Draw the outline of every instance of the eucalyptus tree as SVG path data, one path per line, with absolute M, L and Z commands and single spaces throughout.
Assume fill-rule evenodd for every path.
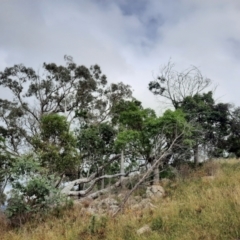
M 183 146 L 184 145 L 188 144 L 186 140 L 191 137 L 192 131 L 192 126 L 186 121 L 184 113 L 180 109 L 173 111 L 168 109 L 161 117 L 157 117 L 152 109 L 141 109 L 138 104 L 138 108 L 134 107 L 128 112 L 123 112 L 122 119 L 126 126 L 126 130 L 120 133 L 117 140 L 118 144 L 134 149 L 139 156 L 145 157 L 145 162 L 150 165 L 143 173 L 140 178 L 134 186 L 125 196 L 121 204 L 119 210 L 114 214 L 116 215 L 125 205 L 131 194 L 154 173 L 154 177 L 153 184 L 158 184 L 159 180 L 159 168 L 163 170 L 167 166 L 176 160 L 176 155 Z M 136 122 L 136 125 L 133 123 Z
M 238 107 L 236 108 L 234 108 L 230 113 L 229 129 L 230 129 L 228 136 L 226 139 L 223 139 L 222 144 L 226 150 L 227 153 L 232 154 L 234 154 L 238 159 L 240 156 L 240 108 Z
M 112 116 L 112 110 L 117 103 L 123 99 L 128 100 L 132 98 L 132 92 L 130 86 L 122 83 L 116 83 L 108 84 L 106 76 L 102 72 L 98 65 L 94 65 L 89 68 L 77 65 L 70 56 L 65 56 L 65 64 L 64 66 L 53 63 L 44 63 L 42 69 L 38 72 L 21 64 L 6 68 L 0 74 L 0 88 L 10 93 L 8 99 L 0 99 L 0 136 L 4 136 L 4 147 L 1 148 L 1 165 L 10 170 L 10 168 L 3 160 L 8 158 L 3 158 L 6 154 L 17 159 L 21 159 L 23 155 L 31 153 L 35 162 L 38 162 L 45 171 L 40 171 L 47 176 L 54 175 L 58 180 L 56 183 L 56 187 L 60 185 L 61 180 L 66 176 L 73 181 L 79 179 L 81 171 L 90 170 L 90 185 L 94 186 L 100 178 L 105 178 L 101 175 L 110 163 L 112 168 L 114 166 L 113 162 L 119 159 L 120 155 L 115 153 L 113 147 L 113 141 L 115 132 L 111 122 Z M 91 135 L 97 138 L 98 143 L 95 143 L 89 136 Z M 90 191 L 89 187 L 85 194 Z M 5 186 L 4 180 L 2 186 Z M 4 176 L 8 179 L 7 175 Z
M 32 141 L 33 146 L 36 157 L 44 168 L 47 169 L 48 174 L 57 174 L 61 176 L 65 174 L 76 177 L 77 170 L 77 166 L 81 164 L 78 153 L 76 147 L 76 138 L 71 130 L 70 132 L 69 123 L 64 115 L 63 116 L 53 113 L 42 115 L 40 122 L 40 135 L 35 135 Z
M 189 129 L 187 131 L 187 123 L 184 115 L 181 110 L 172 111 L 170 110 L 166 111 L 162 117 L 157 117 L 155 113 L 152 109 L 144 109 L 139 101 L 135 101 L 131 102 L 126 102 L 121 104 L 123 109 L 119 116 L 119 120 L 125 128 L 117 135 L 116 146 L 123 148 L 129 153 L 129 159 L 131 159 L 131 163 L 135 163 L 140 160 L 144 162 L 143 166 L 149 164 L 156 167 L 152 170 L 154 171 L 154 184 L 157 184 L 159 180 L 159 166 L 162 169 L 169 164 L 172 157 L 174 162 L 176 159 L 176 150 L 183 147 L 183 143 L 181 140 L 183 136 L 187 136 L 187 133 L 190 134 Z M 162 156 L 171 145 L 171 152 L 159 161 L 158 159 Z M 154 164 L 158 161 L 157 165 Z M 173 141 L 175 145 L 172 145 Z M 139 163 L 135 165 L 139 166 Z
M 181 108 L 186 115 L 187 121 L 191 123 L 194 128 L 193 133 L 191 139 L 194 161 L 196 165 L 199 163 L 199 147 L 201 146 L 206 149 L 205 153 L 209 156 L 213 156 L 217 157 L 222 156 L 223 152 L 226 149 L 223 145 L 224 138 L 228 137 L 229 131 L 229 109 L 230 105 L 225 103 L 215 103 L 211 90 L 210 92 L 201 94 L 196 94 L 193 96 L 189 96 L 184 99 L 181 105 Z
M 99 66 L 95 65 L 88 68 L 84 66 L 78 66 L 71 57 L 65 55 L 65 66 L 54 64 L 56 63 L 44 63 L 41 71 L 37 72 L 30 68 L 28 68 L 21 64 L 6 68 L 0 74 L 0 85 L 3 90 L 6 89 L 10 94 L 8 99 L 0 99 L 0 125 L 6 129 L 5 133 L 6 147 L 11 154 L 18 155 L 25 151 L 31 150 L 35 151 L 37 147 L 36 140 L 42 133 L 42 121 L 45 115 L 54 114 L 66 115 L 69 125 L 72 130 L 75 126 L 81 126 L 85 124 L 97 124 L 106 121 L 110 116 L 111 110 L 114 104 L 122 98 L 131 98 L 131 87 L 122 83 L 112 84 L 108 84 L 106 76 L 102 72 Z
M 103 122 L 105 123 L 100 123 L 96 125 L 92 124 L 88 126 L 86 125 L 79 130 L 77 136 L 77 147 L 79 151 L 81 158 L 83 162 L 80 170 L 79 168 L 78 177 L 88 177 L 94 172 L 98 172 L 98 175 L 111 174 L 118 172 L 119 168 L 118 162 L 111 162 L 107 163 L 112 156 L 118 155 L 120 159 L 119 153 L 115 151 L 114 145 L 116 136 L 116 131 L 113 127 L 109 122 Z M 102 179 L 102 188 L 104 188 L 104 179 Z M 102 166 L 104 165 L 106 166 L 103 169 Z

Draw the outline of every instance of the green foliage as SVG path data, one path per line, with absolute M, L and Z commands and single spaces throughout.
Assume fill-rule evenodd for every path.
M 119 114 L 119 121 L 123 129 L 118 133 L 115 145 L 117 149 L 124 149 L 130 152 L 132 157 L 136 159 L 142 158 L 150 162 L 154 159 L 156 159 L 162 154 L 160 153 L 169 147 L 176 140 L 179 147 L 177 148 L 186 150 L 192 144 L 191 137 L 193 127 L 188 123 L 187 123 L 185 115 L 181 109 L 178 109 L 174 111 L 168 110 L 164 113 L 162 117 L 157 117 L 155 113 L 152 109 L 143 109 L 139 102 L 133 102 L 126 102 L 121 106 L 122 108 Z M 174 152 L 179 152 L 175 146 L 174 148 Z
M 107 217 L 103 216 L 102 217 L 98 217 L 94 215 L 93 215 L 90 220 L 89 227 L 89 229 L 88 229 L 91 235 L 97 234 L 96 235 L 100 234 L 99 235 L 103 237 L 105 236 L 102 236 L 106 230 L 105 229 L 107 225 L 108 220 Z
M 6 211 L 7 215 L 12 222 L 12 224 L 17 226 L 22 224 L 34 217 L 46 214 L 49 210 L 61 205 L 66 201 L 64 197 L 60 195 L 60 191 L 54 187 L 56 180 L 53 176 L 44 174 L 44 170 L 31 156 L 27 156 L 24 158 L 22 158 L 14 164 L 13 169 L 13 175 L 11 181 L 12 185 L 12 189 L 10 193 L 10 197 L 8 200 L 7 210 Z
M 103 157 L 105 154 L 109 154 L 113 153 L 113 148 L 114 138 L 116 133 L 112 126 L 107 123 L 102 123 L 97 126 L 92 125 L 88 127 L 86 126 L 80 130 L 78 137 L 78 147 L 81 152 L 86 152 L 90 155 L 95 155 Z
M 37 137 L 33 140 L 35 148 L 42 166 L 48 169 L 49 173 L 60 173 L 58 174 L 67 173 L 74 173 L 76 170 L 76 165 L 79 161 L 78 155 L 76 149 L 76 140 L 73 134 L 69 129 L 69 124 L 67 121 L 66 117 L 55 114 L 42 115 L 40 128 L 41 132 L 39 137 Z
M 136 101 L 128 101 L 123 103 L 119 107 L 119 121 L 121 128 L 121 130 L 118 135 L 115 144 L 117 149 L 126 149 L 130 152 L 135 156 L 140 156 L 145 159 L 150 157 L 154 138 L 159 132 L 159 118 L 157 118 L 155 112 L 151 109 L 143 109 L 140 102 Z
M 53 63 L 43 63 L 43 75 L 38 74 L 36 71 L 21 64 L 6 68 L 0 74 L 0 83 L 1 87 L 11 92 L 12 97 L 8 100 L 0 99 L 0 135 L 3 134 L 6 138 L 6 144 L 11 154 L 22 155 L 22 149 L 29 151 L 32 150 L 38 155 L 41 162 L 51 172 L 59 173 L 66 172 L 76 172 L 76 168 L 80 167 L 79 156 L 77 156 L 76 140 L 73 134 L 69 131 L 70 123 L 74 122 L 74 127 L 81 128 L 84 124 L 96 126 L 101 123 L 111 121 L 112 113 L 112 109 L 121 99 L 132 99 L 132 92 L 130 86 L 122 83 L 116 83 L 107 85 L 107 79 L 98 65 L 94 65 L 89 68 L 75 64 L 71 56 L 64 56 L 65 64 L 64 66 Z M 107 136 L 109 131 L 105 128 L 103 137 L 105 142 L 112 136 Z M 59 115 L 63 113 L 74 121 L 67 122 L 67 119 Z M 85 152 L 80 159 L 84 162 L 88 161 L 84 158 Z M 34 102 L 34 106 L 31 105 L 30 102 Z M 7 125 L 7 130 L 3 127 Z
M 165 168 L 165 169 L 160 172 L 160 177 L 161 179 L 165 178 L 170 179 L 174 179 L 176 176 L 176 169 L 172 168 L 174 167 L 169 166 Z
M 201 94 L 197 94 L 193 96 L 189 96 L 184 99 L 181 105 L 181 108 L 185 114 L 187 120 L 193 127 L 192 135 L 191 139 L 193 148 L 195 152 L 199 145 L 210 146 L 211 152 L 209 150 L 209 155 L 216 157 L 223 156 L 224 146 L 224 138 L 228 135 L 229 115 L 229 104 L 220 103 L 216 105 L 211 92 Z
M 175 165 L 179 165 L 183 162 L 188 161 L 191 157 L 190 149 L 193 143 L 191 139 L 192 134 L 194 129 L 192 125 L 191 124 L 187 122 L 186 117 L 184 113 L 181 109 L 178 109 L 173 111 L 171 110 L 167 110 L 160 119 L 160 124 L 159 124 L 161 131 L 162 134 L 165 138 L 165 148 L 169 148 L 173 143 L 172 150 L 172 154 L 169 155 L 164 161 L 164 163 L 167 167 L 171 160 L 171 164 Z
M 116 130 L 108 123 L 101 123 L 97 125 L 84 126 L 77 131 L 77 147 L 80 153 L 80 155 L 83 160 L 87 159 L 87 162 L 90 172 L 95 171 L 100 166 L 106 163 L 112 154 L 116 153 L 114 146 L 114 143 L 116 134 Z M 104 172 L 109 174 L 118 172 L 119 168 L 119 164 L 113 163 L 105 167 Z M 82 171 L 83 176 L 87 172 Z
M 239 107 L 235 109 L 232 111 L 231 116 L 229 123 L 229 135 L 226 141 L 223 141 L 221 148 L 222 147 L 227 149 L 225 150 L 231 154 L 234 154 L 238 159 L 240 156 L 240 109 Z
M 117 141 L 116 139 L 115 145 L 117 150 L 120 151 L 120 149 L 125 149 L 129 144 L 129 147 L 133 147 L 134 149 L 134 145 L 136 148 L 139 143 L 140 135 L 140 133 L 138 131 L 134 130 L 124 130 L 120 132 L 119 133 L 117 137 Z
M 161 216 L 158 216 L 154 218 L 151 223 L 151 229 L 154 231 L 161 231 L 163 227 L 163 220 Z
M 191 136 L 192 132 L 192 127 L 191 125 L 187 123 L 184 112 L 180 109 L 178 109 L 174 111 L 170 110 L 166 110 L 162 117 L 161 116 L 160 126 L 162 130 L 162 131 L 170 141 L 170 142 L 174 140 L 177 136 L 181 135 L 187 137 Z
M 41 136 L 43 140 L 53 142 L 61 142 L 65 140 L 69 133 L 69 125 L 67 121 L 66 117 L 58 115 L 59 114 L 46 114 L 48 115 L 43 115 L 41 119 Z

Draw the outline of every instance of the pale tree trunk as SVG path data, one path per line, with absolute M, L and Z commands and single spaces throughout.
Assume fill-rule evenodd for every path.
M 196 145 L 194 148 L 194 164 L 196 167 L 199 163 L 199 145 Z
M 159 177 L 159 173 L 160 173 L 159 169 L 159 165 L 157 164 L 153 171 L 153 185 L 158 185 L 159 183 L 160 178 Z M 156 158 L 156 160 L 154 162 L 158 160 Z
M 120 168 L 120 172 L 122 175 L 120 178 L 121 186 L 124 187 L 123 184 L 124 180 L 123 182 L 124 174 L 124 152 L 122 149 L 121 156 Z
M 104 177 L 101 181 L 101 190 L 105 188 L 105 180 Z M 104 169 L 102 174 L 103 176 L 104 174 Z

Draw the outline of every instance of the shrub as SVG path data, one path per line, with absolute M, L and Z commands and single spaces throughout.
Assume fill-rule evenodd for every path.
M 169 179 L 173 179 L 175 178 L 177 174 L 176 169 L 170 166 L 164 169 L 164 170 L 160 172 L 160 179 L 166 178 Z
M 162 229 L 163 225 L 163 218 L 162 220 L 161 216 L 159 216 L 155 218 L 152 220 L 151 227 L 151 229 L 154 231 L 158 231 Z
M 8 205 L 6 211 L 6 213 L 11 222 L 12 226 L 19 226 L 31 219 L 45 215 L 48 211 L 63 205 L 67 204 L 66 198 L 60 195 L 60 191 L 53 187 L 53 183 L 51 177 L 50 179 L 45 176 L 36 176 L 31 179 L 27 182 L 17 182 L 13 184 L 13 189 L 11 192 L 11 196 L 8 201 Z
M 56 180 L 54 175 L 47 175 L 45 170 L 39 165 L 39 162 L 34 159 L 32 155 L 27 155 L 20 158 L 16 162 L 13 167 L 13 172 L 11 180 L 12 188 L 8 202 L 6 213 L 10 221 L 12 226 L 19 226 L 31 219 L 36 218 L 41 219 L 50 209 L 51 213 L 53 209 L 67 205 L 66 197 L 60 194 L 60 190 L 55 188 L 55 184 Z
M 190 177 L 193 171 L 192 167 L 188 164 L 184 163 L 183 165 L 182 163 L 179 167 L 178 172 L 178 177 L 183 180 L 185 180 Z
M 204 172 L 207 176 L 214 176 L 217 172 L 219 169 L 219 163 L 215 162 L 217 161 L 210 160 L 208 161 L 203 164 L 203 168 Z
M 0 209 L 0 233 L 6 230 L 8 226 L 8 221 L 6 216 Z

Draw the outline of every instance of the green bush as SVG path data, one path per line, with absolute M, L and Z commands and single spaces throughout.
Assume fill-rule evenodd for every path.
M 151 229 L 154 231 L 158 231 L 162 229 L 163 225 L 163 219 L 159 216 L 155 218 L 152 220 L 151 227 Z
M 31 219 L 34 218 L 45 215 L 48 211 L 56 208 L 67 203 L 65 197 L 61 196 L 59 190 L 53 187 L 52 181 L 46 177 L 42 176 L 38 176 L 31 179 L 26 183 L 22 183 L 18 182 L 13 184 L 13 189 L 11 192 L 11 196 L 8 201 L 8 205 L 6 211 L 7 216 L 11 221 L 13 226 L 19 226 Z
M 168 167 L 167 168 L 160 172 L 160 179 L 166 178 L 170 179 L 174 179 L 176 176 L 177 170 L 174 168 L 170 166 Z
M 40 219 L 49 212 L 52 212 L 52 210 L 66 205 L 67 203 L 66 197 L 61 195 L 59 189 L 55 188 L 55 184 L 56 180 L 54 176 L 45 174 L 39 166 L 37 162 L 35 162 L 33 158 L 27 156 L 21 159 L 15 164 L 14 168 L 14 173 L 11 180 L 12 185 L 12 189 L 10 192 L 10 197 L 7 205 L 6 214 L 10 221 L 13 226 L 19 226 L 30 220 L 36 218 Z

